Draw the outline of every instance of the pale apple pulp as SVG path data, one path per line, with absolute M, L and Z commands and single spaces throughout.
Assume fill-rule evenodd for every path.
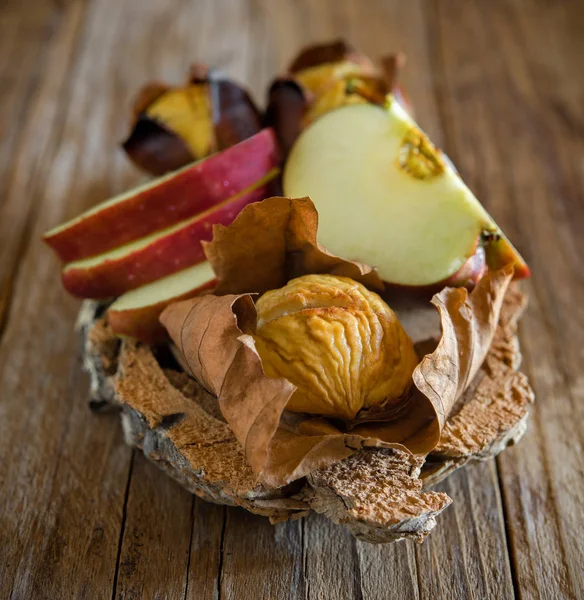
M 332 111 L 319 119 L 302 133 L 289 155 L 283 178 L 284 194 L 291 197 L 310 196 L 319 212 L 318 241 L 334 254 L 375 266 L 384 281 L 406 286 L 426 286 L 450 279 L 474 255 L 483 239 L 496 239 L 503 235 L 499 228 L 444 156 L 432 144 L 398 102 L 389 100 L 387 107 L 370 104 L 346 106 Z M 515 251 L 518 263 L 525 264 Z

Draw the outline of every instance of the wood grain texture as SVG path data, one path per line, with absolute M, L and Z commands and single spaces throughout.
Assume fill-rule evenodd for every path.
M 79 362 L 75 356 L 78 345 L 72 327 L 77 304 L 63 296 L 55 279 L 55 265 L 37 240 L 42 231 L 60 216 L 75 182 L 90 179 L 95 169 L 73 171 L 65 165 L 71 162 L 71 146 L 82 145 L 84 125 L 102 127 L 87 109 L 75 119 L 68 110 L 71 103 L 80 102 L 88 83 L 70 75 L 79 69 L 81 32 L 83 28 L 83 6 L 75 2 L 45 13 L 47 30 L 55 29 L 37 57 L 41 68 L 26 120 L 18 127 L 19 139 L 10 145 L 15 157 L 0 210 L 2 291 L 11 290 L 11 307 L 0 345 L 0 451 L 3 458 L 0 469 L 0 537 L 1 541 L 0 582 L 12 598 L 55 598 L 67 594 L 80 597 L 97 597 L 112 589 L 130 452 L 123 447 L 121 435 L 105 421 L 94 420 L 76 400 L 85 394 L 87 380 L 78 374 Z M 16 48 L 10 60 L 11 69 L 20 64 L 36 73 Z M 24 23 L 31 17 L 14 4 L 7 9 Z M 95 148 L 96 159 L 105 149 Z M 78 195 L 77 200 L 90 201 L 85 195 Z M 27 40 L 16 32 L 15 41 Z
M 579 538 L 584 498 L 582 409 L 584 392 L 584 237 L 584 122 L 581 109 L 584 96 L 584 5 L 577 1 L 505 0 L 371 0 L 365 4 L 356 0 L 69 0 L 65 2 L 5 0 L 0 10 L 0 375 L 0 598 L 364 598 L 583 598 L 584 546 Z M 73 323 L 78 304 L 64 294 L 57 282 L 57 262 L 38 241 L 42 231 L 142 179 L 117 148 L 127 129 L 127 108 L 135 91 L 150 78 L 181 82 L 191 61 L 207 61 L 248 83 L 261 103 L 266 85 L 302 44 L 343 35 L 373 57 L 403 49 L 409 58 L 402 79 L 414 102 L 420 124 L 451 156 L 461 173 L 528 259 L 535 275 L 525 287 L 532 301 L 520 329 L 525 368 L 538 397 L 525 439 L 494 462 L 466 467 L 438 488 L 455 498 L 425 545 L 368 546 L 321 517 L 274 526 L 241 510 L 214 506 L 192 497 L 125 446 L 116 419 L 88 414 L 85 404 L 86 378 L 80 374 Z
M 185 600 L 213 600 L 218 597 L 223 556 L 223 545 L 226 514 L 226 510 L 223 506 L 213 505 L 195 497 L 194 503 L 190 551 L 187 575 L 187 582 Z
M 296 521 L 270 525 L 268 520 L 239 509 L 226 509 L 226 519 L 223 535 L 221 572 L 220 576 L 219 597 L 231 600 L 238 600 L 244 592 L 249 598 L 302 598 L 303 581 L 302 546 L 302 521 Z
M 33 11 L 18 10 L 15 5 L 0 12 L 0 36 L 2 47 L 0 54 L 0 79 L 2 86 L 0 102 L 0 209 L 2 215 L 0 225 L 0 335 L 6 323 L 13 293 L 14 280 L 33 227 L 36 212 L 41 202 L 42 186 L 51 153 L 55 147 L 64 115 L 61 103 L 70 83 L 68 70 L 72 63 L 74 53 L 79 43 L 84 7 L 83 2 L 73 2 L 62 9 L 50 2 L 38 1 Z
M 420 597 L 427 598 L 488 598 L 506 599 L 514 597 L 505 537 L 494 462 L 468 464 L 463 470 L 455 473 L 438 487 L 451 496 L 456 510 L 445 512 L 442 526 L 435 532 L 439 535 L 429 537 L 429 543 L 416 548 L 417 564 L 420 586 Z
M 581 467 L 583 431 L 578 417 L 582 412 L 584 357 L 582 350 L 584 338 L 582 236 L 574 230 L 575 223 L 582 222 L 582 160 L 584 140 L 578 128 L 574 103 L 584 90 L 584 78 L 575 58 L 584 51 L 584 42 L 573 33 L 584 17 L 581 5 L 568 2 L 546 4 L 526 1 L 500 4 L 487 10 L 479 3 L 440 3 L 436 6 L 437 42 L 444 78 L 443 94 L 447 127 L 453 141 L 455 161 L 495 217 L 525 253 L 534 275 L 526 287 L 532 301 L 521 327 L 525 368 L 538 398 L 526 439 L 516 448 L 498 458 L 508 518 L 512 555 L 518 586 L 525 597 L 582 597 L 584 583 L 579 566 L 584 561 L 583 546 L 578 532 L 584 489 Z M 475 40 L 471 47 L 461 40 L 470 36 Z
M 312 600 L 324 600 L 331 598 L 342 600 L 358 599 L 362 598 L 360 566 L 356 554 L 356 540 L 345 530 L 336 526 L 330 521 L 319 515 L 310 515 L 303 524 L 304 530 L 304 573 L 306 581 L 305 598 Z
M 180 600 L 185 596 L 191 540 L 193 496 L 159 470 L 153 470 L 144 455 L 136 453 L 129 488 L 117 568 L 116 599 L 150 598 L 163 597 Z

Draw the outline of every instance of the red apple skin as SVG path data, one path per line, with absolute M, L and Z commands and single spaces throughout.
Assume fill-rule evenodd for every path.
M 413 295 L 428 298 L 446 287 L 466 287 L 470 292 L 485 274 L 489 270 L 497 270 L 513 263 L 514 269 L 514 280 L 520 280 L 530 277 L 530 269 L 512 245 L 504 238 L 481 243 L 478 239 L 475 252 L 461 267 L 458 271 L 449 277 L 435 284 L 424 286 L 407 286 L 385 282 L 387 298 L 391 298 L 392 295 Z
M 457 272 L 439 284 L 441 289 L 444 287 L 466 287 L 469 291 L 473 289 L 480 280 L 487 273 L 487 266 L 485 252 L 483 246 L 477 246 L 475 253 L 465 262 Z
M 166 299 L 152 305 L 133 309 L 119 310 L 107 310 L 107 321 L 116 335 L 131 337 L 150 345 L 160 344 L 168 341 L 168 333 L 159 320 L 160 315 L 167 306 L 174 302 L 190 299 L 203 293 L 212 291 L 217 286 L 217 279 L 213 279 L 194 289 L 172 298 Z
M 389 282 L 384 282 L 386 289 L 387 298 L 391 299 L 391 296 L 396 294 L 400 296 L 416 296 L 424 298 L 429 298 L 436 293 L 440 291 L 445 287 L 466 287 L 469 291 L 473 289 L 487 271 L 487 267 L 484 248 L 483 249 L 478 240 L 474 254 L 469 257 L 458 270 L 457 272 L 447 278 L 435 283 L 421 286 L 416 286 L 397 284 Z
M 280 153 L 273 129 L 265 129 L 257 134 L 180 172 L 175 176 L 160 185 L 154 180 L 151 187 L 124 201 L 112 205 L 90 215 L 53 234 L 49 232 L 43 239 L 63 261 L 70 262 L 101 254 L 198 214 L 230 198 L 256 183 L 280 164 Z
M 489 270 L 497 270 L 513 263 L 514 269 L 514 281 L 530 277 L 529 267 L 518 253 L 506 239 L 502 238 L 496 240 L 483 243 L 478 238 L 475 252 L 460 268 L 456 273 L 437 283 L 423 286 L 410 286 L 384 282 L 389 299 L 392 295 L 407 296 L 405 295 L 429 298 L 446 287 L 464 287 L 471 291 L 485 274 Z
M 199 263 L 206 259 L 201 242 L 212 240 L 212 226 L 216 224 L 229 225 L 244 207 L 253 202 L 259 201 L 270 195 L 271 186 L 268 184 L 226 203 L 198 219 L 193 219 L 179 229 L 152 241 L 149 245 L 114 260 L 106 260 L 87 268 L 79 268 L 65 267 L 62 274 L 63 285 L 68 292 L 79 298 L 103 299 L 121 295 L 126 292 Z

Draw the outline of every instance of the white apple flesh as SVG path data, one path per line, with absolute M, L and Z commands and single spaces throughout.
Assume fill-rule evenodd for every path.
M 206 261 L 193 266 L 126 293 L 118 298 L 108 309 L 107 313 L 108 321 L 113 331 L 120 336 L 132 337 L 149 344 L 161 343 L 168 338 L 166 331 L 159 321 L 159 316 L 166 307 L 173 302 L 194 297 L 206 290 L 212 289 L 217 283 L 213 270 L 209 263 Z
M 457 274 L 463 267 L 468 271 L 469 260 L 476 253 L 486 231 L 499 241 L 503 233 L 443 155 L 433 146 L 398 102 L 389 100 L 387 107 L 370 104 L 351 105 L 336 109 L 323 116 L 303 132 L 292 149 L 285 167 L 283 185 L 285 195 L 292 197 L 310 196 L 319 212 L 318 241 L 332 253 L 377 267 L 381 278 L 388 283 L 415 287 L 428 286 L 445 281 L 457 281 Z M 515 252 L 517 263 L 526 268 L 520 256 Z M 479 261 L 474 261 L 480 271 Z

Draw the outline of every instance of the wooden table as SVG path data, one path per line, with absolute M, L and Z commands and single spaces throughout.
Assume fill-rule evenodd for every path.
M 61 0 L 3 0 L 0 15 L 0 597 L 13 599 L 110 598 L 375 599 L 390 598 L 584 598 L 582 523 L 583 512 L 584 288 L 584 4 L 576 1 L 359 0 Z M 62 292 L 56 259 L 39 241 L 42 231 L 141 180 L 117 145 L 127 132 L 129 101 L 141 84 L 155 77 L 180 82 L 191 60 L 204 60 L 247 82 L 261 102 L 268 81 L 304 43 L 343 35 L 372 56 L 402 49 L 409 58 L 402 80 L 415 103 L 419 122 L 450 155 L 466 179 L 530 262 L 534 277 L 524 284 L 531 304 L 521 326 L 524 366 L 538 398 L 523 442 L 493 461 L 467 467 L 439 487 L 455 500 L 425 543 L 375 546 L 356 541 L 342 529 L 317 516 L 273 527 L 266 520 L 236 509 L 213 506 L 191 496 L 124 443 L 116 417 L 91 415 L 86 406 L 87 379 L 82 373 L 73 322 L 80 304 Z

